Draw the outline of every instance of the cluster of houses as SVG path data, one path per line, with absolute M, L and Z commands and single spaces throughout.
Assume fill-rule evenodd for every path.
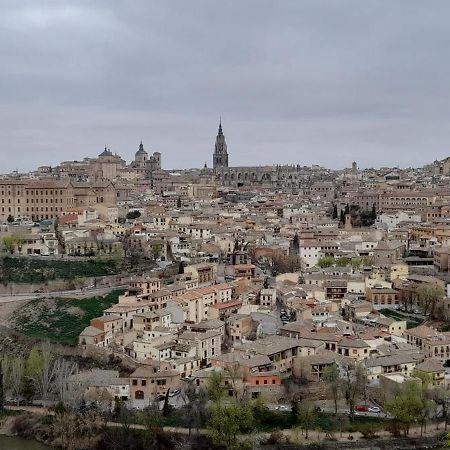
M 436 385 L 447 385 L 448 333 L 436 328 L 450 318 L 450 300 L 446 294 L 450 264 L 450 164 L 448 159 L 415 169 L 388 168 L 359 170 L 356 164 L 343 170 L 296 166 L 228 167 L 228 154 L 221 126 L 215 148 L 213 169 L 162 170 L 160 153 L 148 154 L 141 145 L 130 165 L 107 149 L 95 158 L 61 163 L 57 168 L 43 167 L 30 174 L 3 177 L 0 182 L 1 239 L 12 235 L 15 239 L 2 241 L 6 251 L 20 255 L 139 258 L 150 259 L 160 267 L 179 266 L 178 274 L 164 276 L 157 270 L 131 278 L 127 291 L 99 317 L 92 320 L 79 337 L 79 346 L 122 356 L 136 363 L 137 370 L 125 379 L 116 374 L 85 376 L 94 383 L 107 383 L 114 396 L 142 401 L 181 388 L 185 379 L 201 386 L 213 371 L 221 371 L 230 395 L 238 388 L 251 396 L 282 397 L 286 377 L 306 377 L 311 383 L 320 383 L 328 365 L 349 361 L 364 363 L 369 385 L 400 384 L 421 371 L 429 373 Z M 442 293 L 433 306 L 433 317 L 424 317 L 419 291 L 424 284 Z M 428 318 L 438 323 L 423 324 Z

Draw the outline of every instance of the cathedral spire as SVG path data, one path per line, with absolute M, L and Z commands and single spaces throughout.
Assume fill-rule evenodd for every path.
M 223 132 L 222 127 L 221 120 L 220 116 L 218 134 L 216 138 L 215 149 L 213 155 L 213 169 L 215 170 L 221 168 L 228 168 L 228 159 L 227 146 Z

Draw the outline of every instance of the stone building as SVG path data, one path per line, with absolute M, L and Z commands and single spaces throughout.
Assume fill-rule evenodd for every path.
M 270 187 L 279 187 L 281 186 L 295 188 L 299 188 L 300 182 L 305 180 L 307 176 L 301 172 L 300 166 L 289 165 L 259 166 L 229 167 L 229 158 L 227 146 L 224 135 L 221 122 L 220 122 L 213 155 L 213 174 L 216 181 L 223 186 L 239 186 L 260 185 Z M 208 169 L 203 170 L 208 171 Z
M 215 148 L 213 156 L 213 170 L 228 168 L 228 157 L 227 146 L 224 135 L 222 129 L 221 120 L 219 124 L 218 134 L 216 138 Z
M 116 204 L 116 194 L 114 186 L 108 181 L 80 182 L 73 182 L 67 179 L 63 180 L 57 180 L 53 179 L 45 180 L 17 179 L 6 178 L 0 181 L 0 220 L 4 221 L 11 215 L 14 219 L 38 221 L 46 219 L 53 219 L 62 215 L 65 210 L 79 206 L 85 207 L 99 205 L 112 206 Z

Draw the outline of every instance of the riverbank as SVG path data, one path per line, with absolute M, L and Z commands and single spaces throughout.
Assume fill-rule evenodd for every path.
M 61 416 L 57 418 L 46 410 L 35 408 L 24 411 L 19 408 L 11 407 L 10 412 L 4 418 L 0 427 L 0 435 L 15 436 L 34 440 L 50 447 L 66 447 L 67 440 L 71 440 L 72 448 L 77 449 L 99 450 L 105 448 L 111 450 L 132 444 L 134 449 L 146 449 L 150 441 L 156 444 L 151 448 L 168 450 L 173 448 L 194 449 L 218 449 L 207 439 L 207 430 L 201 430 L 197 433 L 190 434 L 188 429 L 175 427 L 162 427 L 155 424 L 142 425 L 129 423 L 105 422 L 97 415 L 84 417 L 85 422 L 80 428 L 87 433 L 82 437 L 73 423 L 81 420 L 68 414 L 66 418 Z M 242 442 L 260 442 L 261 447 L 268 450 L 295 450 L 376 449 L 384 450 L 405 449 L 422 449 L 443 448 L 446 436 L 443 423 L 429 425 L 428 430 L 421 436 L 419 427 L 412 427 L 408 437 L 394 437 L 388 432 L 379 430 L 373 439 L 367 439 L 359 432 L 326 434 L 321 431 L 310 431 L 309 440 L 297 429 L 286 429 L 270 433 L 264 432 L 241 436 Z

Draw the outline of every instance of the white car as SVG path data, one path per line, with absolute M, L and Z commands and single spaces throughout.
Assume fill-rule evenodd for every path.
M 380 413 L 381 411 L 379 407 L 375 406 L 372 406 L 368 408 L 368 412 L 375 413 Z
M 291 410 L 291 408 L 287 405 L 280 405 L 276 408 L 279 412 L 280 411 L 286 412 Z

